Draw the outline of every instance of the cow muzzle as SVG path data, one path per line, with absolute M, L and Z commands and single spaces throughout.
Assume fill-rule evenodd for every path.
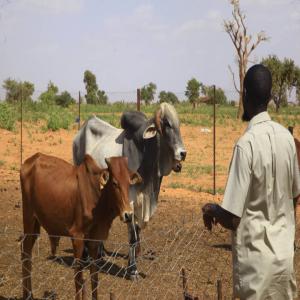
M 128 223 L 132 222 L 133 217 L 133 213 L 128 211 L 126 211 L 122 213 L 120 217 L 121 219 L 121 221 L 125 222 L 123 223 Z
M 182 165 L 180 161 L 176 160 L 174 160 L 172 168 L 173 171 L 176 172 L 176 173 L 181 171 L 182 167 Z

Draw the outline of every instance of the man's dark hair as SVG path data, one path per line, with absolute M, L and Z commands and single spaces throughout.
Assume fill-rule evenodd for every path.
M 255 104 L 260 105 L 267 105 L 269 101 L 271 96 L 272 82 L 272 77 L 269 69 L 261 64 L 257 64 L 249 68 L 244 79 L 244 88 L 247 94 Z

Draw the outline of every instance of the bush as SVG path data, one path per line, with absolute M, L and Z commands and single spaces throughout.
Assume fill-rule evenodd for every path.
M 60 94 L 61 95 L 56 96 L 56 97 L 55 101 L 57 105 L 64 107 L 68 107 L 70 104 L 75 103 L 74 99 L 71 96 L 67 91 L 65 91 Z
M 5 103 L 0 103 L 0 128 L 1 128 L 12 131 L 15 129 L 15 124 L 17 117 L 12 108 L 12 107 Z
M 56 131 L 62 128 L 63 129 L 69 129 L 70 123 L 71 125 L 71 120 L 70 115 L 66 114 L 61 114 L 57 112 L 51 112 L 47 123 L 47 129 L 54 131 Z

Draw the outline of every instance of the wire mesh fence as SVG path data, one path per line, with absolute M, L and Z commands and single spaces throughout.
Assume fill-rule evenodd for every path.
M 231 248 L 227 231 L 218 228 L 212 233 L 203 229 L 200 218 L 196 217 L 182 220 L 170 228 L 164 228 L 160 231 L 145 231 L 141 239 L 142 252 L 137 261 L 140 274 L 138 281 L 131 281 L 127 272 L 127 262 L 128 244 L 120 232 L 118 224 L 113 229 L 108 241 L 105 242 L 106 256 L 93 261 L 91 260 L 83 262 L 85 284 L 89 296 L 91 292 L 91 283 L 89 277 L 89 269 L 92 264 L 96 266 L 99 273 L 99 279 L 98 294 L 100 299 L 109 299 L 111 294 L 116 299 L 183 299 L 184 291 L 189 295 L 201 299 L 217 299 L 217 283 L 222 282 L 223 299 L 232 299 L 231 262 Z M 60 236 L 60 243 L 56 257 L 49 256 L 50 246 L 47 235 L 43 233 L 38 237 L 34 247 L 32 259 L 33 267 L 32 275 L 33 295 L 38 299 L 71 299 L 75 296 L 74 277 L 74 269 L 75 263 L 70 238 Z M 22 243 L 24 236 L 6 228 L 1 228 L 0 239 L 1 246 L 0 257 L 0 299 L 20 299 L 22 294 L 21 260 L 20 256 Z M 300 240 L 298 239 L 295 257 L 295 265 L 297 277 L 299 277 L 299 252 Z M 183 281 L 182 268 L 185 272 Z
M 216 295 L 216 280 L 222 280 L 225 294 L 231 295 L 230 252 L 226 251 L 225 255 L 219 256 L 211 255 L 210 247 L 229 247 L 224 241 L 225 237 L 222 231 L 212 235 L 200 226 L 200 219 L 186 221 L 180 225 L 156 233 L 148 231 L 142 236 L 141 245 L 143 250 L 141 255 L 137 260 L 140 276 L 137 281 L 131 281 L 127 272 L 127 259 L 128 245 L 125 241 L 119 242 L 122 237 L 115 231 L 105 243 L 107 254 L 104 258 L 83 263 L 87 290 L 90 294 L 89 268 L 92 263 L 96 265 L 101 278 L 98 290 L 101 299 L 106 299 L 112 292 L 117 299 L 182 299 L 183 293 L 181 270 L 185 268 L 188 285 L 188 294 L 196 296 L 214 299 Z M 42 234 L 37 240 L 34 247 L 32 261 L 33 265 L 32 280 L 34 296 L 38 298 L 53 299 L 54 295 L 59 299 L 70 299 L 75 295 L 74 280 L 74 263 L 72 247 L 69 238 L 61 237 L 59 249 L 56 258 L 49 257 L 50 247 L 46 234 Z M 2 230 L 0 235 L 1 245 L 5 245 L 0 252 L 0 295 L 6 299 L 13 299 L 21 297 L 22 289 L 22 283 L 20 251 L 23 238 L 8 230 Z
M 223 299 L 231 299 L 232 290 L 231 273 L 231 259 L 230 236 L 227 232 L 218 228 L 211 233 L 204 230 L 199 210 L 199 206 L 162 198 L 155 220 L 143 232 L 141 239 L 142 254 L 137 260 L 140 279 L 136 282 L 132 282 L 127 273 L 128 245 L 126 228 L 118 223 L 114 224 L 109 239 L 105 244 L 107 254 L 103 260 L 91 261 L 83 266 L 88 289 L 90 289 L 89 266 L 96 263 L 100 278 L 99 289 L 100 299 L 108 299 L 111 293 L 118 299 L 182 299 L 183 295 L 182 271 L 184 267 L 188 287 L 187 294 L 203 299 L 217 299 L 217 281 L 222 283 Z M 12 212 L 21 208 L 21 202 L 18 187 L 18 175 L 20 160 L 14 160 L 5 157 L 19 158 L 22 152 L 24 159 L 38 151 L 59 156 L 71 162 L 71 141 L 77 130 L 79 113 L 77 104 L 64 109 L 53 104 L 25 103 L 22 109 L 23 114 L 21 123 L 21 107 L 19 103 L 8 107 L 9 114 L 2 113 L 3 121 L 7 125 L 10 119 L 4 117 L 10 114 L 15 118 L 15 129 L 8 139 L 0 173 L 3 180 L 0 184 L 0 201 L 0 210 L 5 216 L 0 222 L 0 299 L 21 299 L 22 291 L 21 256 L 21 214 Z M 43 232 L 35 244 L 32 261 L 33 265 L 32 279 L 34 296 L 38 299 L 72 299 L 75 294 L 74 279 L 74 264 L 72 246 L 69 238 L 62 237 L 56 259 L 49 258 L 50 246 L 47 235 Z M 183 124 L 202 126 L 198 133 L 203 138 L 211 134 L 212 118 L 212 106 L 204 106 L 195 110 L 190 106 L 181 105 L 176 108 Z M 136 102 L 126 103 L 119 102 L 113 105 L 102 106 L 82 104 L 81 109 L 81 123 L 94 114 L 113 125 L 118 126 L 122 110 L 136 109 Z M 210 168 L 203 166 L 197 160 L 197 168 L 188 164 L 178 181 L 182 181 L 184 177 L 201 177 L 202 190 L 198 190 L 198 181 L 194 185 L 170 183 L 171 188 L 187 187 L 197 191 L 207 191 L 211 187 Z M 224 107 L 217 110 L 218 126 L 228 116 L 235 115 L 235 111 Z M 68 135 L 54 136 L 53 131 L 61 128 L 71 130 Z M 300 242 L 297 237 L 296 270 L 300 270 L 299 253 Z M 152 106 L 143 106 L 142 111 L 149 115 L 156 109 Z M 212 138 L 208 136 L 205 150 L 211 146 Z M 23 126 L 24 139 L 19 138 L 21 125 Z M 218 176 L 227 169 L 217 168 Z M 128 96 L 137 97 L 135 92 Z M 202 182 L 208 177 L 206 185 Z M 8 184 L 10 191 L 6 191 Z

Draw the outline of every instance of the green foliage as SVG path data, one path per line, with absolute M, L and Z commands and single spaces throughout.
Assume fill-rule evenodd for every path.
M 194 78 L 193 78 L 187 82 L 187 85 L 185 93 L 189 101 L 193 106 L 194 109 L 196 106 L 196 104 L 199 98 L 200 92 L 200 88 L 203 89 L 203 84 L 199 82 Z
M 106 94 L 105 95 L 105 91 L 101 90 L 98 90 L 97 94 L 98 98 L 98 103 L 101 104 L 107 104 L 108 102 L 108 98 Z
M 55 104 L 58 91 L 58 87 L 53 84 L 54 83 L 50 81 L 48 84 L 47 91 L 44 92 L 39 96 L 39 100 L 43 103 L 49 105 Z
M 148 105 L 154 100 L 154 96 L 156 92 L 157 87 L 154 83 L 150 82 L 149 84 L 142 87 L 141 92 L 141 98 L 144 102 L 145 100 L 145 104 Z
M 65 129 L 69 129 L 70 123 L 71 125 L 72 120 L 71 116 L 67 113 L 60 111 L 55 110 L 57 111 L 52 111 L 49 116 L 47 123 L 47 129 L 49 130 L 56 131 L 62 128 Z
M 179 101 L 177 97 L 174 93 L 170 92 L 162 91 L 159 93 L 159 101 L 160 103 L 165 102 L 173 104 L 179 103 Z
M 16 103 L 22 100 L 23 98 L 23 101 L 32 101 L 32 99 L 31 98 L 34 92 L 34 84 L 27 81 L 21 82 L 23 81 L 17 81 L 13 79 L 9 78 L 4 81 L 3 86 L 3 87 L 6 91 L 6 101 L 10 103 Z
M 296 89 L 296 95 L 300 106 L 300 71 L 299 67 L 295 65 L 294 60 L 286 58 L 282 61 L 275 55 L 271 55 L 261 61 L 262 64 L 268 67 L 272 75 L 272 98 L 276 105 L 277 112 L 281 106 L 287 106 L 288 95 L 294 87 Z
M 221 88 L 216 87 L 215 91 L 216 103 L 217 104 L 226 104 L 227 102 L 227 98 L 225 94 L 223 89 Z M 212 104 L 213 104 L 214 92 L 214 87 L 212 86 L 203 86 L 203 90 L 205 95 L 209 97 L 209 103 Z
M 213 194 L 213 189 L 211 188 L 205 188 L 201 186 L 194 184 L 185 184 L 177 182 L 176 182 L 168 184 L 170 185 L 167 186 L 174 189 L 186 189 L 195 192 L 201 192 L 206 193 Z M 222 188 L 217 188 L 216 191 L 217 194 L 224 194 L 224 191 L 226 191 Z
M 56 96 L 55 100 L 56 104 L 63 107 L 67 107 L 71 104 L 75 103 L 75 101 L 67 91 L 65 91 L 60 94 L 61 95 Z
M 14 114 L 15 110 L 14 108 L 6 103 L 0 103 L 0 128 L 12 131 L 15 129 L 15 123 L 17 118 L 15 112 Z
M 96 77 L 91 71 L 87 70 L 84 73 L 84 81 L 87 93 L 86 93 L 85 97 L 88 104 L 107 104 L 108 100 L 108 98 L 104 91 L 99 89 L 96 81 Z

